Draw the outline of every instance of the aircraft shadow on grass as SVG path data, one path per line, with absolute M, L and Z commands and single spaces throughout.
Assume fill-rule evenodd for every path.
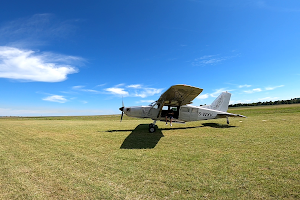
M 155 147 L 158 143 L 162 136 L 163 138 L 164 136 L 161 130 L 156 126 L 157 131 L 154 133 L 149 133 L 148 130 L 149 124 L 140 124 L 129 134 L 123 142 L 120 148 L 121 149 L 151 149 Z
M 203 125 L 202 123 L 203 127 L 208 126 L 214 128 L 233 128 L 237 126 L 233 126 L 226 124 L 211 123 L 203 123 Z
M 203 123 L 202 126 L 183 127 L 171 128 L 159 128 L 156 126 L 157 131 L 153 133 L 149 133 L 148 128 L 149 124 L 141 124 L 137 126 L 134 130 L 109 130 L 106 132 L 123 132 L 132 131 L 125 139 L 122 144 L 120 148 L 121 149 L 150 149 L 155 148 L 161 138 L 164 137 L 162 131 L 167 130 L 178 130 L 189 129 L 205 127 L 207 126 L 215 128 L 231 128 L 236 126 L 223 125 L 215 123 Z

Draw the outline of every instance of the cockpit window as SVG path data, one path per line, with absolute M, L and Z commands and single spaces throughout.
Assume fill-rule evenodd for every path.
M 157 101 L 153 102 L 150 104 L 148 105 L 152 107 L 153 106 L 157 103 L 155 102 Z
M 149 105 L 150 106 L 154 108 L 154 109 L 158 109 L 160 107 L 160 103 L 157 103 L 157 101 L 154 102 Z

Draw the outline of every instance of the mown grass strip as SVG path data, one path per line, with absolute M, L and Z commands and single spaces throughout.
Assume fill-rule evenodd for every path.
M 145 119 L 124 118 L 122 123 L 118 122 L 120 116 L 97 116 L 46 118 L 0 118 L 0 199 L 143 199 L 261 199 L 300 199 L 300 136 L 299 132 L 300 106 L 296 105 L 276 106 L 231 109 L 230 112 L 246 115 L 246 119 L 232 119 L 229 127 L 224 119 L 194 122 L 184 124 L 175 124 L 171 127 L 158 123 L 158 131 L 153 134 L 148 133 L 147 125 L 152 121 Z

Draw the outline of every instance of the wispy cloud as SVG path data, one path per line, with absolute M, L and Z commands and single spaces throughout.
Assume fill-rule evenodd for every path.
M 68 101 L 64 96 L 58 95 L 52 95 L 50 96 L 49 96 L 45 98 L 43 98 L 44 101 L 48 101 L 60 103 L 64 103 Z
M 139 84 L 135 84 L 133 85 L 129 85 L 126 87 L 130 88 L 134 88 L 137 89 L 143 87 Z
M 280 85 L 278 86 L 270 87 L 266 87 L 265 90 L 272 90 L 282 87 L 284 87 L 284 85 Z
M 248 90 L 244 91 L 244 92 L 249 94 L 257 92 L 261 92 L 264 91 L 260 88 L 254 88 L 256 89 Z
M 237 57 L 235 56 L 228 56 L 212 55 L 207 55 L 200 57 L 193 60 L 192 63 L 193 66 L 199 66 L 214 65 L 226 60 L 230 59 L 234 57 Z
M 85 86 L 80 85 L 78 86 L 73 86 L 72 89 L 75 90 L 84 92 L 97 93 L 102 93 L 100 91 L 92 89 L 86 89 Z
M 239 85 L 238 88 L 242 88 L 247 87 L 247 88 L 252 86 L 250 85 L 245 84 L 243 85 Z
M 156 100 L 142 100 L 135 102 L 138 104 L 143 103 L 141 104 L 145 103 L 149 104 L 155 101 Z
M 152 95 L 158 94 L 162 92 L 162 89 L 150 88 L 143 88 L 142 90 L 135 93 L 135 96 L 145 98 L 149 96 L 154 96 Z
M 124 96 L 139 97 L 144 98 L 155 95 L 155 94 L 159 94 L 161 93 L 163 89 L 152 88 L 146 87 L 140 84 L 134 84 L 126 86 L 125 84 L 119 84 L 115 86 L 110 88 L 106 88 L 105 91 L 109 92 L 111 94 L 120 96 Z
M 226 88 L 219 88 L 221 89 L 216 89 L 215 92 L 211 93 L 210 96 L 213 97 L 218 97 L 221 93 L 225 91 L 230 91 L 225 89 Z
M 4 46 L 0 46 L 0 78 L 5 78 L 24 81 L 50 82 L 59 82 L 63 81 L 67 79 L 67 75 L 79 72 L 78 69 L 72 64 L 77 64 L 83 61 L 83 59 L 79 57 L 69 56 L 44 52 L 45 53 L 38 53 L 31 50 L 25 50 L 12 47 Z
M 244 93 L 252 94 L 253 93 L 267 91 L 274 90 L 281 87 L 284 87 L 284 85 L 278 85 L 280 86 L 266 87 L 264 89 L 260 88 L 257 88 L 249 90 L 245 90 Z
M 74 32 L 77 27 L 73 25 L 76 20 L 61 21 L 55 17 L 55 15 L 47 13 L 37 14 L 26 18 L 22 18 L 7 22 L 0 27 L 0 42 L 11 45 L 20 47 L 20 46 L 24 47 L 24 45 L 27 47 L 31 46 L 42 45 L 46 44 L 48 40 L 59 38 L 66 38 L 70 34 Z

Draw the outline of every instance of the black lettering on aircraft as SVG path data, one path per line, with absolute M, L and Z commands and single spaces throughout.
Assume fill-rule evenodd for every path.
M 202 116 L 207 117 L 212 117 L 212 113 L 203 113 Z M 199 116 L 202 114 L 198 113 L 201 114 Z

